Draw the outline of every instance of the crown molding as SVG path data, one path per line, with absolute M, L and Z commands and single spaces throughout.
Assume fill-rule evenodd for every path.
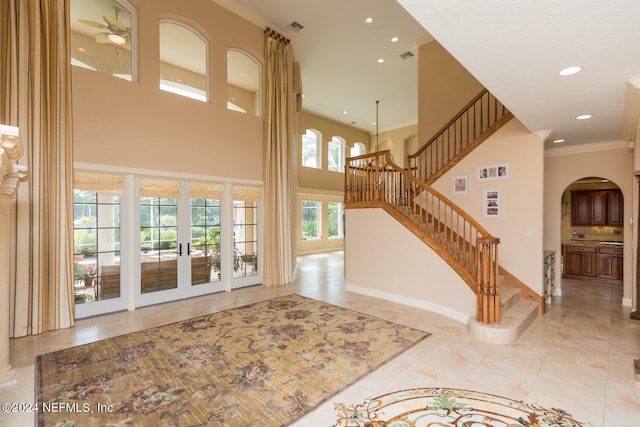
M 580 144 L 562 147 L 545 149 L 544 154 L 545 157 L 549 157 L 566 155 L 610 150 L 615 149 L 629 149 L 628 144 L 621 140 L 616 140 L 614 141 L 609 141 L 585 144 Z

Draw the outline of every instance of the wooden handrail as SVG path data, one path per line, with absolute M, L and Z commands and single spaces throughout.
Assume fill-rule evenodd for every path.
M 414 154 L 407 156 L 406 167 L 420 180 L 429 183 L 443 174 L 468 153 L 509 120 L 514 117 L 498 99 L 485 89 L 477 95 L 454 117 L 446 124 Z
M 345 176 L 345 207 L 365 207 L 380 206 L 403 221 L 408 228 L 424 241 L 457 271 L 460 276 L 476 294 L 478 299 L 478 320 L 487 323 L 494 323 L 500 321 L 500 302 L 498 284 L 499 269 L 497 259 L 499 239 L 489 234 L 484 228 L 465 212 L 446 197 L 391 161 L 390 150 L 347 158 Z

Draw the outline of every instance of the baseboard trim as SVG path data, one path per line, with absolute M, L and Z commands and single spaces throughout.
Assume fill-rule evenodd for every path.
M 348 291 L 386 300 L 418 308 L 439 314 L 447 317 L 462 323 L 468 326 L 471 316 L 470 315 L 436 304 L 422 300 L 370 289 L 352 285 L 345 284 L 345 289 Z

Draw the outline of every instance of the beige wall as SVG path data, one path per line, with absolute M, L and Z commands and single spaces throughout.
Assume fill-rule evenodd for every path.
M 545 222 L 544 239 L 545 249 L 551 249 L 561 253 L 561 242 L 562 194 L 569 185 L 575 181 L 585 177 L 596 176 L 608 179 L 615 183 L 622 191 L 624 200 L 624 221 L 622 235 L 624 242 L 624 251 L 623 304 L 631 305 L 633 290 L 634 253 L 633 246 L 635 225 L 629 223 L 630 218 L 635 218 L 632 208 L 637 203 L 634 199 L 633 154 L 624 142 L 620 141 L 607 143 L 597 143 L 573 148 L 569 147 L 548 150 L 545 154 L 544 183 Z M 556 283 L 560 283 L 561 270 L 557 267 L 557 279 Z
M 84 163 L 253 180 L 263 180 L 263 118 L 227 110 L 227 100 L 226 57 L 228 48 L 233 47 L 245 50 L 262 63 L 263 57 L 263 29 L 241 18 L 208 0 L 194 0 L 186 3 L 169 0 L 130 0 L 138 10 L 138 81 L 131 82 L 83 69 L 73 67 L 74 161 Z M 163 18 L 175 19 L 190 25 L 209 39 L 209 80 L 210 102 L 204 103 L 159 90 L 160 64 L 159 60 L 158 23 Z
M 408 154 L 414 154 L 417 150 L 417 141 L 418 125 L 413 125 L 379 133 L 379 135 L 372 135 L 371 146 L 370 152 L 390 150 L 396 164 L 401 167 L 405 167 L 405 159 Z M 378 148 L 376 151 L 376 144 Z
M 469 214 L 494 236 L 500 238 L 499 253 L 499 264 L 539 294 L 543 294 L 542 284 L 543 254 L 543 142 L 537 137 L 529 132 L 517 119 L 513 119 L 432 185 L 436 190 L 442 193 Z M 500 218 L 490 219 L 483 218 L 483 191 L 487 189 L 497 189 L 501 191 L 502 214 Z M 506 162 L 510 165 L 510 175 L 507 179 L 480 181 L 476 178 L 478 166 Z M 452 180 L 453 176 L 468 176 L 469 188 L 468 194 L 454 196 Z
M 347 290 L 422 308 L 439 313 L 465 323 L 476 313 L 476 298 L 474 294 L 451 267 L 446 264 L 438 255 L 396 220 L 381 209 L 348 209 L 346 215 L 345 280 Z
M 484 88 L 471 74 L 436 41 L 432 41 L 419 47 L 418 103 L 419 119 L 419 146 L 423 145 Z

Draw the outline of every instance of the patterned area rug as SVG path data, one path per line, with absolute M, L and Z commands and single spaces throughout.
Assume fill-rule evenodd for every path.
M 400 353 L 426 338 L 431 334 L 297 295 L 290 295 L 258 303 L 39 356 L 36 361 L 36 396 L 41 409 L 37 414 L 38 426 L 93 426 L 114 425 L 141 426 L 271 426 L 288 425 L 335 394 Z
M 337 411 L 337 423 L 332 427 L 442 427 L 447 426 L 472 427 L 545 427 L 549 426 L 560 427 L 584 427 L 590 425 L 576 421 L 569 413 L 557 408 L 546 409 L 539 406 L 480 392 L 447 388 L 421 388 L 400 391 L 365 400 L 360 404 L 347 405 L 343 404 L 334 404 Z

